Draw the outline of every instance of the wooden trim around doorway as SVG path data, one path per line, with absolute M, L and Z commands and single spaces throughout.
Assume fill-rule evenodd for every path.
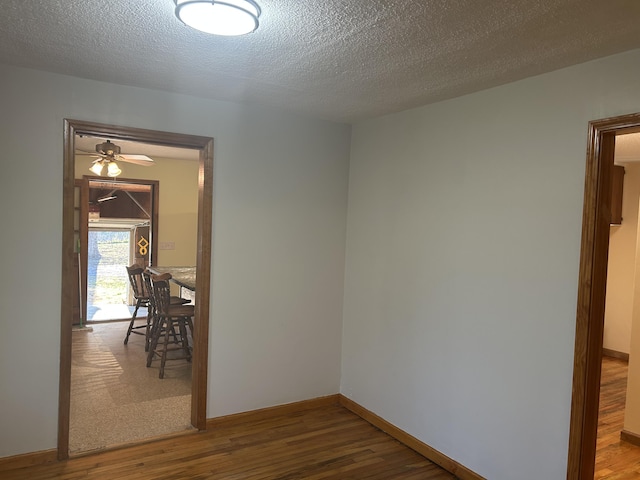
M 567 480 L 592 480 L 594 475 L 595 451 L 596 445 L 602 347 L 609 236 L 609 228 L 611 217 L 611 182 L 616 134 L 640 132 L 640 113 L 589 122 L 585 180 L 581 245 L 574 354 L 573 387 L 570 423 L 567 474 Z
M 192 387 L 192 425 L 201 431 L 206 429 L 207 380 L 211 252 L 212 237 L 213 165 L 213 138 L 206 137 L 65 119 L 63 131 L 63 218 L 61 298 L 60 363 L 58 431 L 58 459 L 67 459 L 69 455 L 69 436 L 71 369 L 71 344 L 73 309 L 73 297 L 77 273 L 74 269 L 74 226 L 75 136 L 81 134 L 100 137 L 107 136 L 111 139 L 139 142 L 199 150 L 198 205 L 198 224 L 196 286 L 196 307 L 194 321 L 195 342 L 193 354 Z

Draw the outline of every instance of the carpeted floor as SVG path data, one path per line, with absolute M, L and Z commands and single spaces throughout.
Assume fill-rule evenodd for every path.
M 144 349 L 144 337 L 140 335 L 131 335 L 127 346 L 122 344 L 129 322 L 91 323 L 92 329 L 74 330 L 72 336 L 71 400 L 70 425 L 70 454 L 76 454 L 190 429 L 191 375 L 191 364 L 184 360 L 168 361 L 163 379 L 158 379 L 159 359 L 154 360 L 151 367 L 146 368 L 146 353 Z

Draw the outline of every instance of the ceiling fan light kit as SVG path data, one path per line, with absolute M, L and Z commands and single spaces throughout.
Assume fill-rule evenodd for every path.
M 116 162 L 112 160 L 102 159 L 95 161 L 89 170 L 97 175 L 101 175 L 103 169 L 106 164 L 107 167 L 107 175 L 110 177 L 116 177 L 122 173 L 121 169 L 119 167 Z
M 107 140 L 106 142 L 96 145 L 96 150 L 98 154 L 114 157 L 112 156 L 119 155 L 121 151 L 120 147 Z
M 97 175 L 101 175 L 104 167 L 107 166 L 107 175 L 110 177 L 118 177 L 122 172 L 115 160 L 132 163 L 145 166 L 149 166 L 153 165 L 153 160 L 145 155 L 120 155 L 121 147 L 112 143 L 108 139 L 106 142 L 96 145 L 95 149 L 99 156 L 92 164 L 89 170 Z
M 261 8 L 252 0 L 226 0 L 222 1 L 212 0 L 174 0 L 176 5 L 175 14 L 183 23 L 197 30 L 207 33 L 226 36 L 235 36 L 247 34 L 257 30 L 259 23 L 258 19 L 261 13 Z

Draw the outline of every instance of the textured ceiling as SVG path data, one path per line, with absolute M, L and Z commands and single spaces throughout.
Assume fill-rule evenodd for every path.
M 640 0 L 257 0 L 263 10 L 258 31 L 242 37 L 217 37 L 189 29 L 174 16 L 174 0 L 3 0 L 0 18 L 0 62 L 120 84 L 152 88 L 217 99 L 274 106 L 298 113 L 347 123 L 442 100 L 623 51 L 640 47 Z

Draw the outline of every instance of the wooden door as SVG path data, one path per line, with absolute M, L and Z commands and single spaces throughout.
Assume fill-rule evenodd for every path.
M 83 221 L 82 216 L 82 180 L 77 179 L 74 185 L 74 216 L 73 220 L 74 230 L 74 236 L 73 240 L 74 244 L 73 269 L 74 273 L 74 286 L 72 294 L 73 303 L 72 314 L 72 323 L 74 326 L 83 325 L 86 320 L 86 290 L 83 292 L 82 286 L 86 284 L 82 280 L 83 273 L 81 260 L 82 230 Z

